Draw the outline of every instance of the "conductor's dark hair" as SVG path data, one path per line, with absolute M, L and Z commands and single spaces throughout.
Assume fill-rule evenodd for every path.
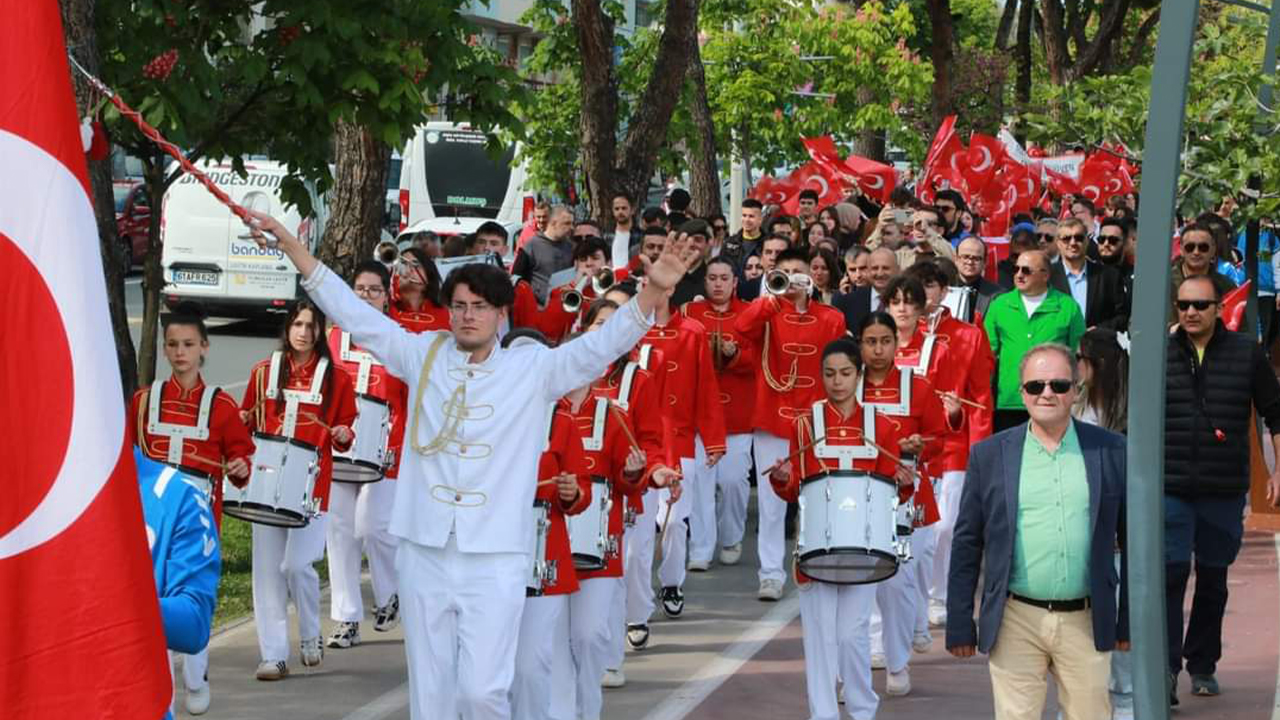
M 447 305 L 452 302 L 455 290 L 461 284 L 493 306 L 499 308 L 508 308 L 513 305 L 515 294 L 510 275 L 498 267 L 482 263 L 474 263 L 461 266 L 451 272 L 445 281 L 441 293 L 442 304 Z

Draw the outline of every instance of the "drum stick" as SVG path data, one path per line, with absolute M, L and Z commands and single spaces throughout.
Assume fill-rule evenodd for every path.
M 801 455 L 826 439 L 825 434 L 823 436 L 815 439 L 809 443 L 801 446 L 798 450 L 780 459 L 759 475 L 766 477 L 787 462 Z
M 644 454 L 626 420 L 626 416 L 622 413 L 617 404 L 614 400 L 609 399 L 609 407 L 615 416 L 626 435 L 634 451 Z
M 981 410 L 987 410 L 986 406 L 980 403 L 962 398 L 958 396 L 954 396 L 954 399 L 961 404 Z M 940 396 L 944 396 L 953 393 L 949 393 L 945 391 L 935 389 L 935 392 Z

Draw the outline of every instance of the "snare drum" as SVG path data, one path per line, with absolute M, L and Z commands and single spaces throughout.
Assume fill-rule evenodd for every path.
M 813 580 L 837 584 L 865 584 L 887 580 L 897 572 L 900 559 L 896 526 L 898 506 L 898 489 L 892 478 L 860 471 L 834 471 L 829 474 L 814 476 L 802 481 L 799 499 L 799 518 L 796 549 L 799 570 Z
M 605 567 L 609 558 L 617 552 L 617 540 L 609 535 L 609 517 L 612 506 L 610 483 L 605 478 L 598 476 L 591 476 L 591 503 L 583 512 L 566 518 L 575 568 L 581 570 L 599 570 Z
M 306 526 L 311 518 L 319 514 L 319 499 L 313 497 L 314 485 L 319 472 L 320 464 L 317 446 L 298 440 L 254 431 L 255 451 L 252 461 L 250 478 L 244 489 L 237 488 L 229 481 L 224 482 L 223 512 L 227 515 L 251 522 L 279 527 L 294 528 Z
M 532 510 L 533 516 L 529 575 L 526 579 L 526 596 L 541 596 L 547 588 L 555 584 L 557 580 L 556 561 L 547 559 L 547 546 L 551 524 L 550 515 L 551 505 L 549 501 L 534 500 Z
M 354 439 L 348 452 L 334 452 L 332 475 L 334 481 L 352 483 L 371 483 L 382 479 L 390 460 L 388 450 L 391 425 L 391 414 L 389 405 L 382 399 L 366 394 L 357 394 L 356 399 L 358 413 L 353 429 Z

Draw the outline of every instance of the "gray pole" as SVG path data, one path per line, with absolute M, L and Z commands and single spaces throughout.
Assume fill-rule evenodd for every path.
M 1258 278 L 1259 274 L 1257 257 L 1260 238 L 1260 225 L 1259 218 L 1255 217 L 1248 221 L 1246 229 L 1246 247 L 1244 258 L 1248 278 L 1251 284 L 1248 295 L 1245 319 L 1245 326 L 1242 331 L 1253 334 L 1259 331 L 1258 318 Z M 1280 41 L 1280 2 L 1273 2 L 1269 12 L 1269 22 L 1261 71 L 1268 76 L 1275 72 L 1277 45 Z M 1271 83 L 1265 81 L 1259 89 L 1259 103 L 1265 108 L 1270 108 L 1273 95 L 1273 88 Z M 1259 110 L 1256 132 L 1263 135 L 1270 134 L 1267 110 Z M 1249 188 L 1256 193 L 1261 191 L 1261 178 L 1255 175 L 1249 179 Z M 1260 330 L 1265 335 L 1265 327 Z
M 1198 0 L 1173 0 L 1162 3 L 1143 159 L 1142 195 L 1132 317 L 1132 367 L 1139 370 L 1130 374 L 1128 439 L 1127 540 L 1130 620 L 1134 671 L 1135 716 L 1147 720 L 1168 720 L 1168 664 L 1165 610 L 1163 489 L 1166 327 L 1169 300 L 1171 236 L 1181 163 L 1180 155 L 1187 87 L 1199 5 Z

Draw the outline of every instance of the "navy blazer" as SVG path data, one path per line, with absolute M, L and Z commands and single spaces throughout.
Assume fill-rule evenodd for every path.
M 946 647 L 976 646 L 980 652 L 989 653 L 996 642 L 1007 597 L 1010 571 L 1013 559 L 1020 471 L 1028 424 L 1023 424 L 996 434 L 972 447 L 952 543 L 947 602 Z M 1126 439 L 1121 435 L 1084 422 L 1073 421 L 1084 460 L 1089 490 L 1092 535 L 1089 562 L 1090 593 L 1095 647 L 1100 651 L 1112 651 L 1117 640 L 1129 641 L 1127 574 L 1127 560 L 1123 553 L 1121 573 L 1115 571 L 1114 550 L 1125 539 Z M 983 580 L 981 608 L 976 628 L 974 621 L 974 598 L 980 576 Z M 1116 599 L 1116 585 L 1120 586 L 1119 608 Z

